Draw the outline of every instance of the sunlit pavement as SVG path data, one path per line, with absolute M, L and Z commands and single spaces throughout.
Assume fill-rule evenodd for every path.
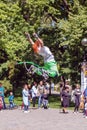
M 74 114 L 73 111 L 69 111 L 69 112 L 70 113 L 66 114 L 61 113 L 59 109 L 52 109 L 50 108 L 46 110 L 44 109 L 39 108 L 41 109 L 31 109 L 29 113 L 25 113 L 21 110 L 20 109 L 10 110 L 4 110 L 1 112 L 0 113 L 0 130 L 86 130 L 87 128 L 87 119 L 85 118 L 84 117 L 82 113 Z

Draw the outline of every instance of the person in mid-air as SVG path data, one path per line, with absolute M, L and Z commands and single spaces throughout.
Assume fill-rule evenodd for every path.
M 36 39 L 35 43 L 31 38 L 29 33 L 25 33 L 26 36 L 28 41 L 32 44 L 32 47 L 35 53 L 41 55 L 44 59 L 44 66 L 41 68 L 43 68 L 41 74 L 42 72 L 42 76 L 44 76 L 44 77 L 48 75 L 48 77 L 51 76 L 49 77 L 54 77 L 59 75 L 58 72 L 57 65 L 53 55 L 49 48 L 46 46 L 44 46 L 44 44 L 42 40 L 43 39 L 40 39 L 36 33 L 33 33 L 33 35 Z

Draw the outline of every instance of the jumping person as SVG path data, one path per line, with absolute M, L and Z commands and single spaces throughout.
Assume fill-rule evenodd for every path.
M 36 40 L 34 43 L 33 40 L 31 38 L 29 33 L 25 33 L 26 36 L 28 41 L 32 44 L 32 47 L 35 53 L 41 55 L 44 59 L 44 67 L 43 65 L 42 70 L 40 70 L 41 72 L 40 76 L 41 74 L 44 78 L 48 78 L 50 76 L 50 77 L 54 77 L 60 74 L 58 74 L 57 66 L 56 62 L 52 53 L 48 47 L 46 46 L 44 46 L 44 44 L 42 40 L 42 38 L 41 40 L 35 32 L 33 35 L 36 39 Z M 38 71 L 35 72 L 38 74 Z M 47 75 L 48 77 L 46 77 Z

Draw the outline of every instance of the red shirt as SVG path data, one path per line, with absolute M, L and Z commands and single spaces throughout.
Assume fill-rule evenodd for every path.
M 35 53 L 38 53 L 39 49 L 38 51 L 39 45 L 42 43 L 38 40 L 36 41 L 35 42 L 32 46 L 33 49 Z

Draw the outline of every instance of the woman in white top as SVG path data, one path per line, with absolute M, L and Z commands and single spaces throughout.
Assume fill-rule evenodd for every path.
M 24 112 L 27 113 L 28 111 L 29 101 L 28 96 L 29 98 L 28 86 L 29 85 L 25 84 L 22 92 L 23 98 L 24 108 Z

